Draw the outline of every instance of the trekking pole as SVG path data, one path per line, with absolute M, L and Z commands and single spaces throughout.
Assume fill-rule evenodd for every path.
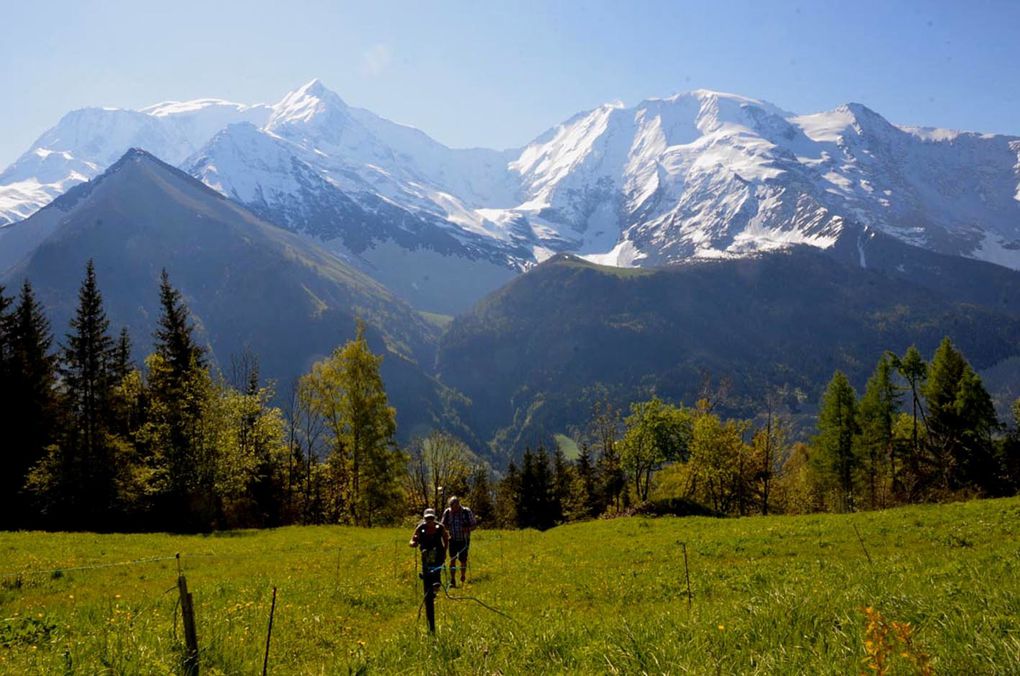
M 692 603 L 692 595 L 690 583 L 688 559 L 686 543 L 682 542 L 681 544 L 683 552 L 686 584 L 689 610 L 690 610 Z
M 274 586 L 270 613 L 269 618 L 264 659 L 262 674 L 262 676 L 267 676 L 268 665 L 270 650 L 270 645 L 275 609 L 277 594 L 277 588 Z
M 853 530 L 855 532 L 860 545 L 867 559 L 869 566 L 873 566 L 873 562 L 869 552 L 859 531 L 856 524 L 852 523 Z

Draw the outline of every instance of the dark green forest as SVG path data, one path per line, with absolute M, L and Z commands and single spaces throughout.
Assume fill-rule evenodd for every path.
M 797 441 L 787 395 L 779 388 L 766 391 L 747 417 L 725 415 L 726 386 L 706 382 L 692 407 L 656 397 L 632 402 L 625 411 L 606 400 L 596 401 L 578 438 L 577 456 L 568 458 L 554 442 L 541 440 L 502 467 L 491 467 L 482 451 L 439 429 L 416 437 L 402 447 L 395 442 L 397 410 L 391 406 L 379 371 L 383 357 L 370 351 L 360 322 L 355 338 L 312 367 L 289 392 L 279 393 L 261 378 L 256 354 L 235 355 L 226 370 L 214 364 L 197 340 L 189 309 L 165 270 L 157 290 L 161 312 L 148 357 L 136 365 L 129 331 L 111 328 L 91 261 L 79 290 L 76 311 L 62 337 L 56 337 L 28 281 L 13 299 L 0 288 L 0 415 L 7 434 L 0 456 L 3 529 L 187 531 L 318 523 L 372 525 L 400 522 L 456 493 L 489 525 L 544 529 L 568 521 L 634 513 L 739 515 L 880 509 L 901 504 L 1015 494 L 1020 488 L 1020 400 L 1012 406 L 1013 421 L 999 421 L 987 390 L 961 350 L 946 337 L 928 359 L 912 346 L 902 354 L 881 351 L 862 394 L 837 370 L 820 399 L 816 426 L 808 441 Z

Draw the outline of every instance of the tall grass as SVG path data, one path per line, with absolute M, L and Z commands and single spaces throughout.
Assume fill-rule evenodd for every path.
M 176 613 L 176 561 L 170 560 L 74 571 L 70 568 L 180 554 L 194 596 L 203 669 L 206 673 L 251 674 L 261 670 L 272 586 L 279 587 L 270 661 L 272 673 L 868 673 L 875 659 L 876 631 L 908 627 L 912 647 L 938 674 L 1020 673 L 1020 498 L 901 509 L 875 513 L 734 519 L 631 518 L 569 525 L 543 533 L 480 531 L 474 540 L 469 585 L 449 593 L 474 596 L 511 616 L 510 620 L 470 600 L 438 600 L 438 634 L 430 636 L 417 616 L 421 595 L 408 530 L 300 527 L 205 536 L 0 533 L 0 671 L 4 673 L 172 673 L 179 668 L 183 635 Z M 883 659 L 889 673 L 918 673 L 891 635 Z M 694 599 L 688 609 L 680 541 L 687 542 Z M 874 562 L 870 566 L 852 526 L 856 525 Z

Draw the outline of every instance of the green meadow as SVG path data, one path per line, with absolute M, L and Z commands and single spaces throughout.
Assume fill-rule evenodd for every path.
M 268 672 L 280 674 L 415 673 L 838 674 L 873 673 L 1017 674 L 1020 664 L 1020 499 L 1012 498 L 854 514 L 740 518 L 624 518 L 567 525 L 548 531 L 477 531 L 468 585 L 448 593 L 474 597 L 502 614 L 471 600 L 441 597 L 437 603 L 438 632 L 432 637 L 418 614 L 421 597 L 415 554 L 406 544 L 411 530 L 299 527 L 197 536 L 0 533 L 0 674 L 167 674 L 180 671 L 183 635 L 177 604 L 177 552 L 194 598 L 202 673 L 251 674 L 261 673 L 273 586 L 278 590 Z M 686 543 L 691 594 L 688 599 L 682 543 Z

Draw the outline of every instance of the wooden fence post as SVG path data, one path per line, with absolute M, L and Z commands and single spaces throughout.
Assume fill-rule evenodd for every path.
M 197 634 L 195 624 L 193 601 L 192 594 L 188 591 L 185 577 L 182 573 L 178 578 L 178 585 L 186 645 L 186 651 L 184 663 L 184 675 L 189 676 L 199 676 L 199 660 Z

